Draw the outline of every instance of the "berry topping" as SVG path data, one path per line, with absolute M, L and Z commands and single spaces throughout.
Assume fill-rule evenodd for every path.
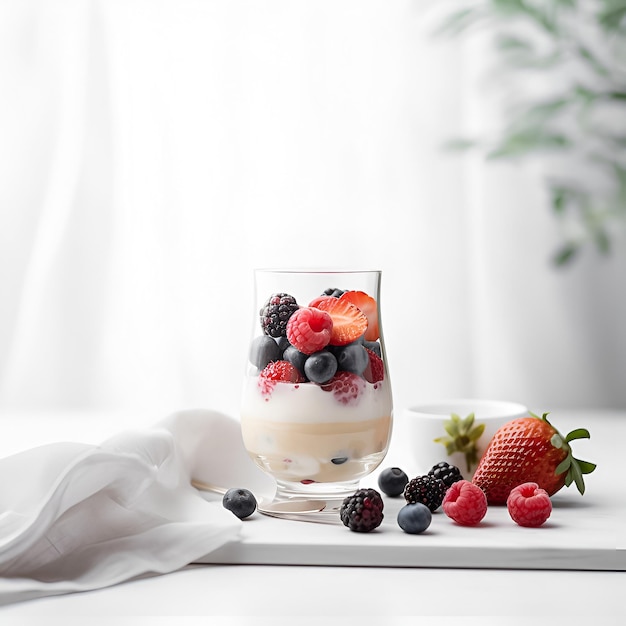
M 364 334 L 367 328 L 368 322 L 366 315 L 355 306 L 346 300 L 329 296 L 322 296 L 314 301 L 311 306 L 317 309 L 327 312 L 332 319 L 333 325 L 330 340 L 330 344 L 336 346 L 341 346 L 349 344 L 356 340 Z
M 384 367 L 382 359 L 374 352 L 365 347 L 365 350 L 368 356 L 368 363 L 363 372 L 363 376 L 368 382 L 372 383 L 381 382 L 384 378 Z
M 357 404 L 361 393 L 365 387 L 365 381 L 360 377 L 350 372 L 344 371 L 338 371 L 329 382 L 321 386 L 321 389 L 327 392 L 332 392 L 336 400 L 342 404 L 351 405 Z
M 339 369 L 346 370 L 358 375 L 362 375 L 364 371 L 369 364 L 369 356 L 364 346 L 358 343 L 353 343 L 336 349 L 335 353 L 337 360 Z
M 286 336 L 286 331 L 287 323 L 292 314 L 300 308 L 293 296 L 285 293 L 276 293 L 269 297 L 260 312 L 260 316 L 261 326 L 265 334 L 274 337 Z
M 288 361 L 302 373 L 304 372 L 304 367 L 306 361 L 310 356 L 299 351 L 293 346 L 289 345 L 283 353 L 283 360 Z
M 410 534 L 419 534 L 423 532 L 430 526 L 432 519 L 432 514 L 429 508 L 425 505 L 421 503 L 407 504 L 399 510 L 397 517 L 398 524 L 403 531 Z
M 370 532 L 379 526 L 382 522 L 384 505 L 381 495 L 374 489 L 369 488 L 357 490 L 353 495 L 349 496 L 344 499 L 340 509 L 340 518 L 344 525 L 348 527 L 351 531 L 360 532 Z
M 328 289 L 324 290 L 324 295 L 339 298 L 344 292 L 345 291 L 337 288 L 326 288 Z
M 331 462 L 336 465 L 341 465 L 347 462 L 349 457 L 343 456 L 342 457 L 338 457 L 334 458 L 331 459 Z
M 372 351 L 373 352 L 380 358 L 382 358 L 382 352 L 380 343 L 377 341 L 366 341 L 364 340 L 363 344 L 365 348 Z
M 379 333 L 378 310 L 376 300 L 362 291 L 345 291 L 340 297 L 340 299 L 349 302 L 357 307 L 366 317 L 368 322 L 367 329 L 365 333 L 365 339 L 368 341 L 375 341 L 379 339 Z
M 443 461 L 433 466 L 429 471 L 428 474 L 442 480 L 447 487 L 449 487 L 454 483 L 464 479 L 459 468 L 444 461 Z
M 290 362 L 281 360 L 269 363 L 260 373 L 258 384 L 263 394 L 270 395 L 276 383 L 300 383 L 305 381 L 303 375 Z
M 539 527 L 551 516 L 552 506 L 548 493 L 543 489 L 539 488 L 536 483 L 529 482 L 518 486 L 511 490 L 506 502 L 508 511 L 512 519 L 519 525 L 527 527 Z
M 338 368 L 336 356 L 327 350 L 322 350 L 311 355 L 307 358 L 304 364 L 304 372 L 307 378 L 314 383 L 323 384 L 329 382 L 335 374 Z
M 426 505 L 432 513 L 441 506 L 446 492 L 446 487 L 442 480 L 433 477 L 429 475 L 423 475 L 412 479 L 407 484 L 404 490 L 404 496 L 407 503 L 413 503 L 420 502 Z
M 322 349 L 327 346 L 331 338 L 331 333 L 333 329 L 333 320 L 329 314 L 316 308 L 306 307 L 301 308 L 292 315 L 287 324 L 286 331 L 289 342 L 299 351 L 309 355 Z
M 381 472 L 378 478 L 378 485 L 382 492 L 391 497 L 395 497 L 402 494 L 406 485 L 410 481 L 407 475 L 402 469 L 395 467 L 385 469 Z
M 261 370 L 267 366 L 270 362 L 278 360 L 281 358 L 281 351 L 277 342 L 271 337 L 267 335 L 262 335 L 257 337 L 252 341 L 249 352 L 249 360 L 257 369 Z
M 487 500 L 485 494 L 480 488 L 468 481 L 462 479 L 455 482 L 449 487 L 444 498 L 442 505 L 445 514 L 457 523 L 466 526 L 473 526 L 478 524 L 484 517 L 487 511 Z
M 235 514 L 238 518 L 243 519 L 253 514 L 257 507 L 257 502 L 255 497 L 249 490 L 240 488 L 231 488 L 224 494 L 222 503 L 225 508 Z

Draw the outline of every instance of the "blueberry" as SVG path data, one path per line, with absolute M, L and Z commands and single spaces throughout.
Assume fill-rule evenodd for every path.
M 289 345 L 284 351 L 282 356 L 284 360 L 289 362 L 300 372 L 304 373 L 304 365 L 309 356 L 299 351 L 293 346 Z
M 384 469 L 380 474 L 378 480 L 378 487 L 387 495 L 393 497 L 401 495 L 404 491 L 406 484 L 410 481 L 407 475 L 402 469 L 395 467 Z
M 344 457 L 336 457 L 331 459 L 331 462 L 336 465 L 340 465 L 343 464 L 348 461 L 348 457 L 342 456 Z
M 369 363 L 369 358 L 364 346 L 359 343 L 352 343 L 336 351 L 336 355 L 339 369 L 348 371 L 358 375 L 362 374 Z
M 274 339 L 266 334 L 261 336 L 257 337 L 252 341 L 249 352 L 249 356 L 250 362 L 260 370 L 264 369 L 268 364 L 269 362 L 279 360 L 281 357 L 281 351 L 278 345 Z
M 338 298 L 344 293 L 344 290 L 343 290 L 336 288 L 332 288 L 332 287 L 325 290 L 324 289 L 323 295 L 332 296 Z
M 410 534 L 418 534 L 423 532 L 430 526 L 432 518 L 432 514 L 428 507 L 421 503 L 414 503 L 403 506 L 398 512 L 397 521 L 403 531 Z
M 282 336 L 274 338 L 280 350 L 281 356 L 285 350 L 291 345 L 288 340 L 286 336 Z
M 241 488 L 231 488 L 224 494 L 222 502 L 224 507 L 225 508 L 235 514 L 238 518 L 243 519 L 249 517 L 256 510 L 257 504 L 256 498 L 249 490 Z
M 307 358 L 304 367 L 304 372 L 308 379 L 314 383 L 323 384 L 329 381 L 335 374 L 338 368 L 337 360 L 333 354 L 327 350 L 322 350 L 311 355 Z

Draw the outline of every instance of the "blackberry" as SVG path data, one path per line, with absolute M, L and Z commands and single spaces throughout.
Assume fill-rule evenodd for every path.
M 454 483 L 464 479 L 459 468 L 444 461 L 443 461 L 433 466 L 429 471 L 428 474 L 443 481 L 447 488 L 449 487 Z
M 404 492 L 405 499 L 409 504 L 419 502 L 426 505 L 432 513 L 441 506 L 447 489 L 442 480 L 427 474 L 428 475 L 419 476 L 409 481 L 406 486 Z
M 352 531 L 359 532 L 369 532 L 375 529 L 382 523 L 383 517 L 383 509 L 384 505 L 380 493 L 374 489 L 368 488 L 359 489 L 352 495 L 345 498 L 340 509 L 341 522 Z
M 291 316 L 299 307 L 294 297 L 285 293 L 275 293 L 270 296 L 260 311 L 260 321 L 264 333 L 276 338 L 286 336 L 286 329 L 288 320 Z

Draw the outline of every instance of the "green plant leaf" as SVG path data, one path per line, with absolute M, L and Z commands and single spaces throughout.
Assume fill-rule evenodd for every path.
M 610 73 L 606 67 L 600 62 L 587 46 L 581 45 L 577 46 L 577 51 L 580 57 L 599 75 L 605 77 L 610 75 Z
M 493 159 L 506 158 L 524 155 L 530 152 L 549 149 L 555 149 L 559 150 L 571 147 L 571 140 L 566 136 L 562 134 L 545 132 L 539 128 L 515 132 L 505 137 L 501 143 L 487 155 L 487 159 Z
M 478 145 L 478 141 L 466 138 L 453 138 L 443 143 L 443 148 L 448 151 L 458 151 L 467 150 L 475 147 Z
M 435 35 L 447 35 L 454 36 L 459 34 L 466 30 L 484 16 L 484 13 L 476 7 L 466 7 L 454 12 L 449 15 L 435 31 Z
M 598 14 L 597 17 L 599 24 L 608 30 L 619 30 L 623 21 L 626 21 L 626 3 L 622 0 L 611 0 L 613 1 L 604 2 L 605 6 Z
M 607 232 L 603 228 L 597 227 L 596 228 L 593 233 L 593 239 L 599 252 L 606 255 L 610 252 L 611 244 L 609 236 Z
M 580 244 L 577 242 L 568 242 L 559 248 L 553 258 L 553 262 L 555 266 L 561 267 L 566 265 L 570 263 L 580 251 Z

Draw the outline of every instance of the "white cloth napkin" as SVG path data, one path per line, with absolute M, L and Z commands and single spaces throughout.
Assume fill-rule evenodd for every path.
M 147 430 L 122 432 L 98 445 L 70 442 L 59 442 L 31 449 L 0 460 L 0 604 L 46 595 L 54 595 L 105 587 L 140 576 L 174 571 L 208 554 L 225 543 L 237 539 L 242 522 L 223 507 L 220 500 L 209 501 L 191 485 L 191 478 L 227 487 L 247 487 L 259 495 L 271 493 L 272 487 L 268 478 L 255 466 L 244 451 L 238 421 L 217 412 L 197 410 L 176 413 Z

